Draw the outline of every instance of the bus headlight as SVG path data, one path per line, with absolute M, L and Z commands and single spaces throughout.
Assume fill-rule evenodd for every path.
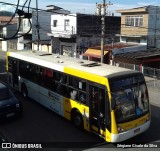
M 118 132 L 121 133 L 125 131 L 122 127 L 118 126 Z

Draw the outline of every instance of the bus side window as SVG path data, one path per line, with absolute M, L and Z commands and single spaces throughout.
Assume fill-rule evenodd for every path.
M 54 72 L 54 77 L 55 81 L 56 81 L 60 83 L 66 84 L 67 82 L 67 75 L 66 75 L 63 73 L 58 72 Z
M 20 61 L 19 68 L 20 66 L 20 71 L 19 69 L 20 73 L 20 77 L 21 75 L 24 79 L 25 78 L 29 79 L 30 74 L 29 76 L 30 72 L 29 74 L 29 63 L 28 63 L 24 61 Z
M 77 78 L 73 76 L 69 76 L 69 83 L 68 81 L 69 85 L 69 89 L 70 97 L 71 99 L 83 104 L 86 104 L 86 90 L 85 92 L 86 88 L 86 83 L 83 79 Z
M 63 96 L 68 97 L 69 97 L 69 94 L 67 86 L 67 75 L 63 73 L 55 71 L 53 73 L 53 79 L 55 82 L 54 86 L 55 88 L 55 92 Z
M 72 89 L 70 89 L 70 96 L 72 100 L 77 100 L 77 94 L 78 94 L 76 90 Z
M 12 72 L 12 58 L 10 57 L 8 57 L 8 71 L 11 72 Z
M 79 101 L 84 104 L 86 104 L 86 94 L 82 92 L 79 92 Z
M 40 85 L 47 88 L 48 89 L 53 91 L 54 89 L 54 84 L 55 86 L 54 81 L 52 77 L 53 77 L 53 71 L 51 69 L 40 67 L 39 72 L 40 77 L 39 80 Z

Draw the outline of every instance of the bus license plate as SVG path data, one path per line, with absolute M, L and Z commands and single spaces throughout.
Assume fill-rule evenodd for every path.
M 140 128 L 139 128 L 135 130 L 134 129 L 134 133 L 138 133 L 140 130 Z
M 10 117 L 14 116 L 14 113 L 10 113 L 6 115 L 7 118 Z

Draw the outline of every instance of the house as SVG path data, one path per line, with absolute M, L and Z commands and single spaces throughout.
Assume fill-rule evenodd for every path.
M 158 68 L 160 67 L 160 15 L 160 6 L 154 6 L 148 5 L 150 6 L 139 7 L 130 9 L 118 10 L 116 11 L 121 14 L 121 31 L 120 35 L 116 35 L 120 37 L 120 42 L 127 43 L 139 44 L 139 45 L 126 48 L 122 48 L 118 49 L 118 52 L 116 49 L 112 50 L 113 61 L 118 63 L 118 64 L 122 63 L 138 65 L 141 67 L 144 66 Z
M 8 22 L 10 23 L 8 24 L 13 24 L 17 23 L 17 21 L 15 17 L 10 21 L 11 17 L 9 16 L 0 16 L 0 25 L 3 26 L 9 23 Z
M 55 13 L 71 13 L 59 7 L 52 5 L 48 5 L 46 11 L 42 10 L 36 11 L 32 11 L 31 18 L 32 19 L 25 18 L 25 17 L 21 19 L 21 25 L 18 34 L 22 36 L 18 39 L 18 50 L 29 49 L 43 51 L 47 52 L 51 52 L 51 37 L 48 36 L 47 33 L 52 31 L 51 30 L 50 22 L 51 20 L 51 15 Z
M 150 5 L 148 6 L 140 7 L 129 9 L 117 10 L 118 13 L 121 13 L 121 32 L 119 36 L 120 36 L 120 42 L 133 42 L 142 44 L 146 44 L 148 48 L 160 48 L 160 6 L 154 6 Z
M 58 53 L 69 56 L 76 57 L 76 55 L 79 55 L 83 53 L 89 47 L 100 45 L 101 41 L 100 39 L 101 35 L 101 16 L 95 15 L 83 14 L 77 13 L 75 14 L 55 14 L 51 16 L 51 33 L 47 34 L 50 35 L 52 40 L 52 49 L 53 53 Z M 106 16 L 105 19 L 105 40 L 106 44 L 107 42 L 115 37 L 115 34 L 119 34 L 120 32 L 120 17 L 112 16 Z
M 66 10 L 63 9 L 63 8 L 53 5 L 48 5 L 46 11 L 38 11 L 38 19 L 39 21 L 38 20 L 39 26 L 39 50 L 41 51 L 50 52 L 50 53 L 52 52 L 51 47 L 51 37 L 46 33 L 51 33 L 51 28 L 50 24 L 51 20 L 51 16 L 54 14 L 69 14 L 70 12 Z M 32 34 L 33 32 L 32 37 L 32 42 L 33 40 L 32 48 L 33 50 L 37 50 L 37 39 L 38 41 L 37 34 L 37 20 L 36 22 L 37 12 L 35 11 L 33 11 L 32 14 Z
M 32 21 L 31 17 L 30 19 L 28 18 L 16 16 L 18 21 L 19 22 L 20 22 L 18 25 L 18 38 L 19 36 L 17 43 L 17 50 L 30 49 L 32 49 Z
M 7 16 L 0 16 L 0 40 L 1 38 L 0 43 L 0 50 L 6 51 L 11 50 L 16 50 L 17 48 L 17 40 L 12 38 L 15 34 L 17 30 L 17 22 L 16 18 L 13 18 L 11 21 L 11 17 Z

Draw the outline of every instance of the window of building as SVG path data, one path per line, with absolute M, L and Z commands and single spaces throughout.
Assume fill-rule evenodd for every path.
M 27 20 L 23 20 L 23 26 L 26 27 L 30 26 L 29 21 Z
M 125 26 L 132 26 L 139 27 L 143 26 L 143 16 L 142 15 L 140 16 L 126 16 L 125 21 Z
M 53 27 L 57 27 L 57 23 L 58 21 L 57 20 L 53 20 Z
M 64 19 L 64 30 L 69 30 L 70 22 L 67 18 L 65 21 Z

